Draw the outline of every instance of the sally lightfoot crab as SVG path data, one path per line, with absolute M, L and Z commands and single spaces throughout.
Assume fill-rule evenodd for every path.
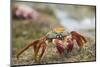
M 21 54 L 30 47 L 33 47 L 34 52 L 33 52 L 34 54 L 34 58 L 35 62 L 40 62 L 43 55 L 46 49 L 47 45 L 49 45 L 49 41 L 50 42 L 54 45 L 56 46 L 56 48 L 60 55 L 63 55 L 72 51 L 74 43 L 74 41 L 76 41 L 78 46 L 79 46 L 80 50 L 87 41 L 85 38 L 85 37 L 78 33 L 74 31 L 70 32 L 70 34 L 65 33 L 65 32 L 64 28 L 56 28 L 54 29 L 46 34 L 47 35 L 42 36 L 40 39 L 36 40 L 34 40 L 29 44 L 22 49 L 17 55 L 17 60 Z M 64 46 L 65 44 L 65 48 Z

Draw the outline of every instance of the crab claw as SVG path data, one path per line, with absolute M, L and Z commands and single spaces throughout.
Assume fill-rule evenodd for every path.
M 64 53 L 64 48 L 62 46 L 58 45 L 56 46 L 59 53 L 62 54 Z
M 53 39 L 53 44 L 55 44 L 58 51 L 60 55 L 64 53 L 64 49 L 63 42 L 61 40 L 57 39 Z
M 73 48 L 73 44 L 68 44 L 67 47 L 67 52 L 71 52 Z
M 74 42 L 73 41 L 72 37 L 69 35 L 65 37 L 65 42 L 66 46 L 65 49 L 64 54 L 66 57 L 68 53 L 69 54 L 73 49 Z

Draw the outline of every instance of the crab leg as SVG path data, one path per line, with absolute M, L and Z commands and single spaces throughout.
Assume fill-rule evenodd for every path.
M 44 53 L 46 48 L 46 44 L 45 43 L 41 45 L 42 50 L 40 56 L 39 54 L 39 59 L 40 61 Z
M 85 37 L 74 31 L 71 32 L 72 38 L 74 41 L 75 39 L 77 43 L 80 48 L 80 50 L 87 41 Z

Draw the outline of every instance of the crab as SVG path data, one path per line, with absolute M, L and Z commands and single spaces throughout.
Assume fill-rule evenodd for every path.
M 30 47 L 33 47 L 34 53 L 33 51 L 34 55 L 34 58 L 35 62 L 40 62 L 42 57 L 43 57 L 44 52 L 46 51 L 47 45 L 49 45 L 49 41 L 50 42 L 54 45 L 55 45 L 57 50 L 59 54 L 59 55 L 63 55 L 72 51 L 73 49 L 74 43 L 76 40 L 78 47 L 79 45 L 80 50 L 87 41 L 86 38 L 82 35 L 78 33 L 75 31 L 70 32 L 69 34 L 65 32 L 65 29 L 63 28 L 58 28 L 60 27 L 56 28 L 55 28 L 47 33 L 47 34 L 41 37 L 39 38 L 41 39 L 33 40 L 32 41 L 32 42 L 19 51 L 17 55 L 17 59 L 19 59 L 19 56 L 26 50 Z M 64 46 L 65 44 L 65 48 Z

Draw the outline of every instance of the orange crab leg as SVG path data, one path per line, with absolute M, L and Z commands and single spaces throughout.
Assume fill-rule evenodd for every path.
M 84 43 L 88 42 L 87 41 L 85 37 L 74 31 L 71 32 L 72 38 L 74 41 L 75 39 L 77 43 L 81 50 L 82 46 L 83 48 Z
M 42 50 L 40 56 L 39 54 L 39 59 L 40 61 L 44 53 L 46 48 L 46 44 L 45 43 L 41 45 Z

